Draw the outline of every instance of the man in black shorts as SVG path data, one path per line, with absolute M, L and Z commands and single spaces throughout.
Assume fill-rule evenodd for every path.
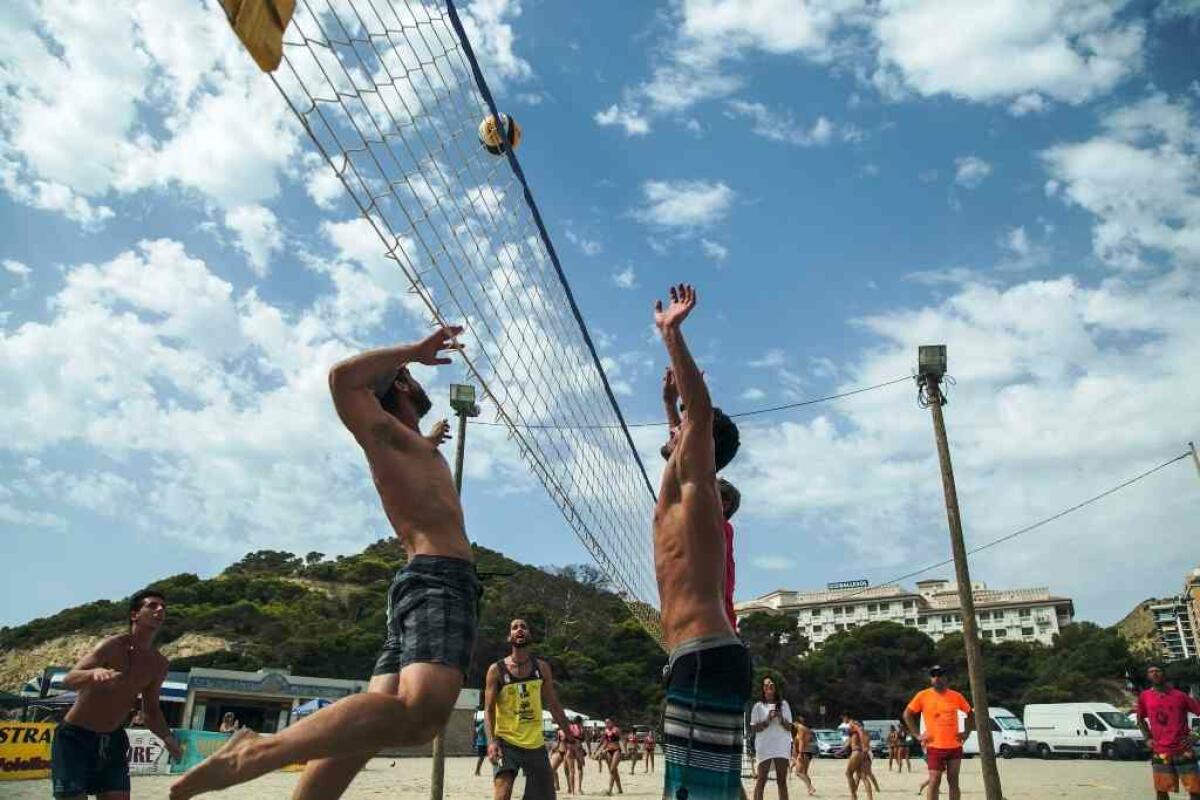
M 655 304 L 654 319 L 670 358 L 672 376 L 685 409 L 663 452 L 669 460 L 663 474 L 654 520 L 655 563 L 660 599 L 663 635 L 670 654 L 663 743 L 666 762 L 664 793 L 665 800 L 734 800 L 742 795 L 740 776 L 744 708 L 750 694 L 751 664 L 747 649 L 736 636 L 724 611 L 725 557 L 724 519 L 716 473 L 730 462 L 738 447 L 737 429 L 727 416 L 716 417 L 705 382 L 684 341 L 681 325 L 698 301 L 695 290 L 688 284 L 670 288 L 670 304 L 664 310 L 661 301 Z
M 447 437 L 448 427 L 443 419 L 427 437 L 420 434 L 419 421 L 433 405 L 423 389 L 408 371 L 407 363 L 450 364 L 444 352 L 461 348 L 454 339 L 463 329 L 449 326 L 416 344 L 368 351 L 333 366 L 328 379 L 336 412 L 364 451 L 386 515 L 405 548 L 409 560 L 390 585 L 387 603 L 387 637 L 367 693 L 347 697 L 273 736 L 261 737 L 243 728 L 223 747 L 172 785 L 171 799 L 178 800 L 244 782 L 293 762 L 308 762 L 293 795 L 294 800 L 337 798 L 378 749 L 428 743 L 444 725 L 461 690 L 475 638 L 480 588 L 464 526 L 463 513 L 449 467 L 437 448 Z
M 511 621 L 508 639 L 511 653 L 490 666 L 485 678 L 485 732 L 488 742 L 488 755 L 494 766 L 494 800 L 510 800 L 518 771 L 525 774 L 524 800 L 555 800 L 555 777 L 545 745 L 543 730 L 543 708 L 548 710 L 564 735 L 563 742 L 569 747 L 575 743 L 574 735 L 557 695 L 550 665 L 528 651 L 534 640 L 526 620 L 518 618 Z M 568 765 L 569 792 L 573 794 L 572 768 Z
M 132 707 L 141 697 L 141 712 L 145 726 L 162 739 L 171 757 L 178 760 L 182 751 L 166 724 L 159 703 L 159 691 L 168 670 L 168 660 L 155 649 L 153 640 L 167 616 L 164 596 L 155 590 L 144 590 L 134 595 L 129 602 L 130 632 L 105 639 L 91 652 L 77 663 L 64 679 L 64 686 L 77 692 L 76 700 L 55 732 L 51 752 L 53 794 L 57 798 L 81 798 L 92 795 L 111 800 L 129 797 L 128 740 L 123 725 Z

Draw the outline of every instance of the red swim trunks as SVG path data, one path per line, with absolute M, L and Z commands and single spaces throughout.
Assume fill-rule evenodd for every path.
M 958 760 L 959 762 L 963 757 L 963 749 L 960 747 L 951 749 L 943 748 L 927 747 L 925 757 L 929 771 L 945 772 L 950 762 Z

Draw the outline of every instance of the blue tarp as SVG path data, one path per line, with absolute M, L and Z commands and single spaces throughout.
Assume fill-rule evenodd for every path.
M 332 701 L 322 698 L 316 698 L 300 705 L 293 710 L 293 717 L 302 717 L 315 712 L 320 709 L 332 704 Z

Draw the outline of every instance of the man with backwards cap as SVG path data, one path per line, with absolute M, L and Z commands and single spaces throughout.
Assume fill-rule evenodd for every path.
M 654 320 L 668 354 L 671 368 L 663 382 L 672 432 L 661 452 L 667 460 L 654 515 L 654 551 L 664 641 L 670 653 L 664 729 L 665 780 L 663 796 L 669 800 L 735 800 L 741 796 L 743 711 L 750 694 L 751 664 L 747 647 L 737 638 L 725 607 L 726 570 L 724 516 L 716 473 L 731 461 L 738 448 L 738 432 L 730 418 L 714 409 L 704 378 L 692 357 L 682 334 L 682 324 L 697 304 L 697 294 L 690 285 L 671 286 L 669 306 L 655 303 Z M 678 414 L 671 393 L 676 388 L 684 410 Z
M 929 669 L 930 688 L 918 692 L 905 709 L 904 721 L 911 734 L 918 738 L 925 750 L 928 771 L 927 800 L 938 800 L 942 777 L 945 773 L 950 800 L 960 800 L 959 775 L 963 753 L 962 745 L 974 726 L 974 711 L 963 695 L 949 688 L 942 667 L 935 665 Z M 967 715 L 964 730 L 959 729 L 959 711 Z M 917 714 L 921 714 L 924 722 L 924 733 L 917 720 Z
M 1157 800 L 1165 800 L 1182 786 L 1192 800 L 1200 800 L 1200 767 L 1189 727 L 1189 712 L 1200 716 L 1200 701 L 1167 683 L 1165 672 L 1160 665 L 1151 664 L 1146 672 L 1151 686 L 1139 695 L 1136 708 L 1137 723 L 1152 751 L 1152 774 Z
M 452 363 L 447 352 L 462 349 L 456 340 L 463 328 L 451 326 L 439 329 L 418 343 L 367 351 L 334 365 L 328 375 L 335 412 L 363 450 L 385 513 L 409 558 L 390 585 L 387 600 L 387 635 L 367 692 L 346 697 L 272 736 L 260 738 L 246 727 L 234 733 L 226 745 L 171 785 L 170 797 L 178 800 L 242 783 L 291 763 L 307 761 L 292 800 L 339 798 L 359 771 L 380 748 L 425 744 L 443 728 L 463 685 L 474 644 L 481 591 L 465 529 L 463 511 L 448 464 L 437 449 L 449 430 L 443 420 L 427 435 L 421 434 L 420 421 L 433 406 L 422 386 L 409 371 L 408 364 L 442 365 Z

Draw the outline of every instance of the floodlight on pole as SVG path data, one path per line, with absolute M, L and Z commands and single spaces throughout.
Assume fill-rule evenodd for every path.
M 923 377 L 928 376 L 933 377 L 940 381 L 947 371 L 947 351 L 945 345 L 923 345 L 919 347 L 918 362 L 918 374 Z
M 450 384 L 450 405 L 458 416 L 474 417 L 479 415 L 480 411 L 476 403 L 476 388 L 470 384 Z

